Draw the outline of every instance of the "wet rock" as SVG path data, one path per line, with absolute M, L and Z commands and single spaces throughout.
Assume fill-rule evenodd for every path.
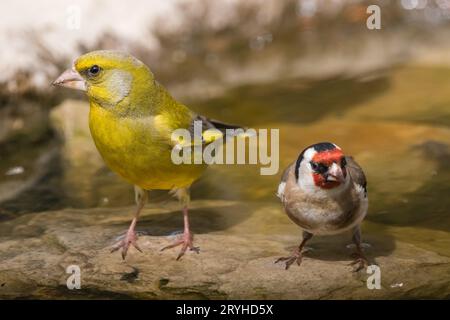
M 193 203 L 191 213 L 196 244 L 202 248 L 200 254 L 189 252 L 179 261 L 175 260 L 177 249 L 160 252 L 161 248 L 173 240 L 172 231 L 182 228 L 182 218 L 175 202 L 146 208 L 138 227 L 142 234 L 139 241 L 144 254 L 131 249 L 125 262 L 118 253 L 110 254 L 109 249 L 115 238 L 127 228 L 133 208 L 75 210 L 71 209 L 27 215 L 0 224 L 0 298 L 141 298 L 154 299 L 179 298 L 206 299 L 227 298 L 286 299 L 371 298 L 448 298 L 450 294 L 450 259 L 405 243 L 395 241 L 388 234 L 376 232 L 373 223 L 364 224 L 365 238 L 371 245 L 366 254 L 381 267 L 381 290 L 369 290 L 366 285 L 368 275 L 364 272 L 353 274 L 349 265 L 348 235 L 330 238 L 319 237 L 310 243 L 314 250 L 305 258 L 301 266 L 292 266 L 288 271 L 273 263 L 276 258 L 287 255 L 299 239 L 299 231 L 281 211 L 279 206 L 272 203 L 256 204 L 222 201 L 198 201 Z M 78 265 L 81 271 L 81 289 L 67 290 L 66 283 L 69 276 L 65 271 L 69 265 Z

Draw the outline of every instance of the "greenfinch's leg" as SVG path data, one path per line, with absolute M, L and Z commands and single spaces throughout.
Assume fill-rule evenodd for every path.
M 137 206 L 134 217 L 126 234 L 124 238 L 118 242 L 112 247 L 111 252 L 114 252 L 122 248 L 122 258 L 125 260 L 130 244 L 134 246 L 138 251 L 143 252 L 140 248 L 137 243 L 138 238 L 135 231 L 135 228 L 141 211 L 145 205 L 148 199 L 148 195 L 147 191 L 135 185 L 135 198 Z
M 184 221 L 184 231 L 181 239 L 176 241 L 172 244 L 165 247 L 160 250 L 162 251 L 179 246 L 180 244 L 182 247 L 178 256 L 176 260 L 179 260 L 185 253 L 188 248 L 192 251 L 199 253 L 199 247 L 194 247 L 193 242 L 193 235 L 190 230 L 189 225 L 188 208 L 190 200 L 190 195 L 189 188 L 183 188 L 177 190 L 175 194 L 180 201 L 182 208 L 183 215 Z

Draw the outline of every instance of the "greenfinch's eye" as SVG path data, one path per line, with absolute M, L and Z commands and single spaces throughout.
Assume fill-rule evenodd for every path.
M 100 67 L 98 65 L 94 65 L 88 69 L 88 74 L 89 76 L 93 76 L 97 75 L 100 71 Z

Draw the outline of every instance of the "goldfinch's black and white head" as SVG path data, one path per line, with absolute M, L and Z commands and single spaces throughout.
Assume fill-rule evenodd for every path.
M 305 148 L 300 154 L 295 165 L 295 177 L 299 186 L 306 191 L 310 191 L 315 192 L 319 190 L 326 191 L 337 191 L 343 188 L 349 181 L 347 175 L 345 155 L 340 147 L 332 143 L 326 142 L 321 142 Z

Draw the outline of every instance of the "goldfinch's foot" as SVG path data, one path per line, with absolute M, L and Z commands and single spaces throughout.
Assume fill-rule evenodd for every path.
M 288 270 L 291 265 L 295 262 L 296 262 L 298 266 L 300 266 L 302 261 L 302 252 L 299 251 L 299 250 L 295 250 L 292 255 L 288 257 L 282 257 L 278 259 L 274 262 L 275 264 L 281 262 L 285 262 L 285 270 Z
M 179 260 L 185 253 L 188 248 L 192 251 L 196 252 L 198 254 L 200 250 L 200 248 L 198 247 L 194 247 L 193 242 L 193 234 L 189 232 L 184 232 L 181 239 L 174 242 L 174 243 L 163 248 L 160 250 L 162 251 L 176 247 L 180 245 L 182 246 L 182 247 L 179 254 L 175 260 Z
M 369 264 L 367 258 L 361 253 L 354 253 L 352 256 L 355 260 L 349 264 L 352 266 L 353 266 L 353 272 L 358 272 L 363 269 L 367 268 Z
M 134 246 L 138 251 L 142 252 L 141 248 L 138 246 L 137 242 L 138 238 L 134 230 L 128 230 L 128 231 L 123 239 L 114 244 L 111 250 L 111 253 L 116 251 L 122 248 L 122 253 L 121 251 L 122 258 L 124 261 L 127 254 L 130 244 Z

